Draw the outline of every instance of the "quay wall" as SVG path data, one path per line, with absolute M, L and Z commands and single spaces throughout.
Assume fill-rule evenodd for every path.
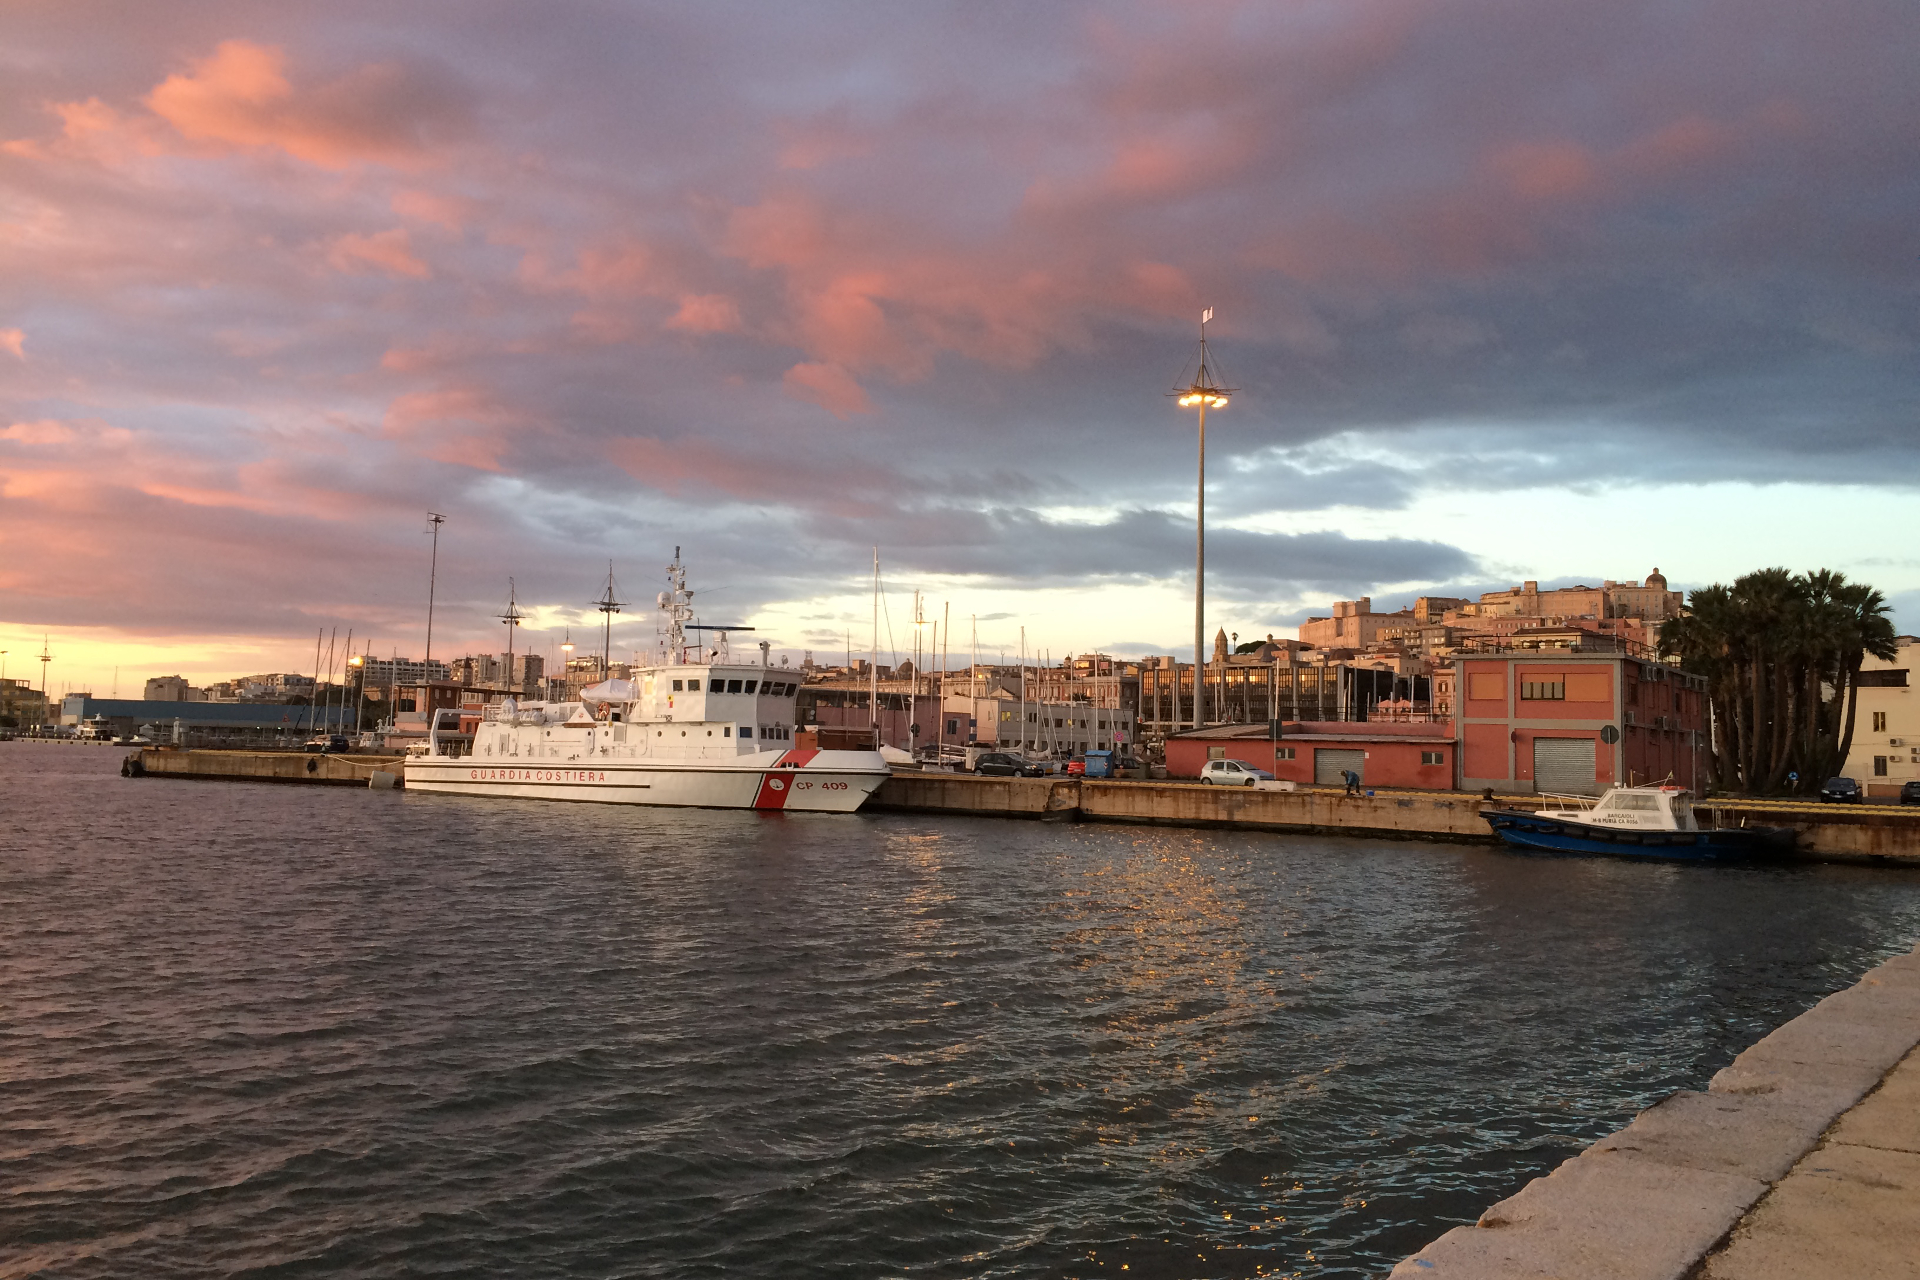
M 999 778 L 900 770 L 878 790 L 868 807 L 883 810 L 1134 823 L 1243 830 L 1290 831 L 1482 843 L 1497 842 L 1479 812 L 1487 803 L 1479 793 L 1376 789 L 1372 795 L 1347 796 L 1340 788 L 1301 788 L 1291 792 L 1208 786 L 1199 783 Z M 1702 825 L 1792 826 L 1799 834 L 1798 855 L 1808 859 L 1920 865 L 1920 811 L 1885 808 L 1800 805 L 1776 801 L 1736 802 L 1717 800 L 1696 809 Z M 1536 795 L 1496 796 L 1500 807 L 1536 809 L 1545 802 Z
M 1080 820 L 1260 831 L 1287 831 L 1482 843 L 1496 841 L 1478 811 L 1487 802 L 1470 792 L 1375 789 L 1372 795 L 1348 796 L 1338 788 L 1302 788 L 1292 791 L 1215 787 L 1196 783 L 1066 778 L 1021 779 L 899 769 L 875 794 L 869 809 L 1058 821 Z M 1920 866 L 1920 810 L 1869 806 L 1810 806 L 1778 801 L 1714 801 L 1698 807 L 1701 824 L 1791 826 L 1798 831 L 1800 857 Z M 148 748 L 127 756 L 126 773 L 187 779 L 368 786 L 375 774 L 400 775 L 400 757 Z M 1536 796 L 1498 796 L 1501 807 L 1536 808 L 1543 802 Z
M 374 772 L 400 773 L 400 757 L 217 750 L 145 750 L 129 756 L 127 772 L 152 777 L 205 780 L 267 782 L 368 787 Z

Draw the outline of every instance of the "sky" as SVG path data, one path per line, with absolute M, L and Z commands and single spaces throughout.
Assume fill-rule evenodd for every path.
M 1256 4 L 843 4 L 193 3 L 145 6 L 11 0 L 0 51 L 0 664 L 54 687 L 137 694 L 145 677 L 310 669 L 318 631 L 382 654 L 423 652 L 433 511 L 441 513 L 433 655 L 501 651 L 509 586 L 529 618 L 516 647 L 543 652 L 593 632 L 610 565 L 622 600 L 615 657 L 653 645 L 665 566 L 681 548 L 704 621 L 745 625 L 793 660 L 870 648 L 874 548 L 885 590 L 881 661 L 912 650 L 915 591 L 950 655 L 1081 652 L 1188 653 L 1192 646 L 1196 420 L 1167 397 L 1193 355 L 1201 310 L 1234 401 L 1208 418 L 1208 634 L 1281 635 L 1339 598 L 1393 608 L 1417 596 L 1664 575 L 1686 590 L 1769 565 L 1840 570 L 1886 591 L 1902 631 L 1920 630 L 1920 556 L 1911 533 L 1919 475 L 1920 9 L 1910 2 L 1327 0 Z

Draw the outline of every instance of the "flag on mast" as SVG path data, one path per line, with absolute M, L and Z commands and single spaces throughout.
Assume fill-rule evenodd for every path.
M 1202 324 L 1209 323 L 1213 315 L 1213 309 L 1209 308 L 1203 311 L 1202 320 Z

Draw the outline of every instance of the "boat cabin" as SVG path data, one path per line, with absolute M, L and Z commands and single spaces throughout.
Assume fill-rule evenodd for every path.
M 1595 803 L 1567 797 L 1550 797 L 1557 804 L 1539 810 L 1540 816 L 1589 825 L 1642 830 L 1691 832 L 1700 830 L 1695 820 L 1691 793 L 1685 789 L 1667 786 L 1612 787 Z
M 503 701 L 485 706 L 474 740 L 473 754 L 480 757 L 581 759 L 596 758 L 719 758 L 789 750 L 793 741 L 798 673 L 765 666 L 690 663 L 643 669 L 630 681 L 611 681 L 583 690 L 580 702 L 559 703 Z

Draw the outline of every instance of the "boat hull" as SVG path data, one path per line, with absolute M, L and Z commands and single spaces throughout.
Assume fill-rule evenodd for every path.
M 490 797 L 657 806 L 844 813 L 856 811 L 891 774 L 876 752 L 789 751 L 731 760 L 695 761 L 630 760 L 525 762 L 481 760 L 471 757 L 413 757 L 404 766 L 407 790 Z
M 1786 854 L 1792 851 L 1795 831 L 1778 828 L 1739 828 L 1703 831 L 1671 831 L 1603 827 L 1550 818 L 1524 810 L 1482 810 L 1481 815 L 1501 839 L 1510 846 L 1546 852 L 1667 860 L 1708 861 L 1734 861 Z

